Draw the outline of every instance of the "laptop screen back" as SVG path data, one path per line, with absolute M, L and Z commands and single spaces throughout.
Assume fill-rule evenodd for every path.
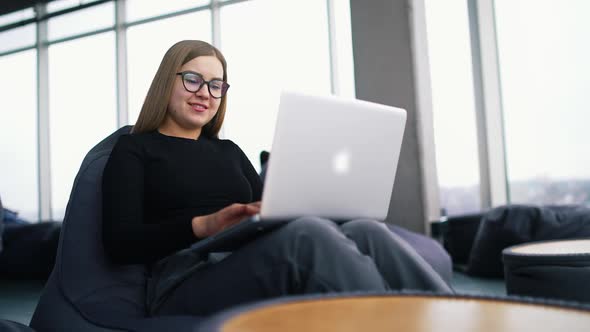
M 402 109 L 358 100 L 326 96 L 313 96 L 285 91 L 281 96 L 276 128 L 266 176 L 262 199 L 261 218 L 266 219 L 290 219 L 302 216 L 317 216 L 340 220 L 359 218 L 368 218 L 384 220 L 387 215 L 398 162 L 406 119 L 406 111 Z

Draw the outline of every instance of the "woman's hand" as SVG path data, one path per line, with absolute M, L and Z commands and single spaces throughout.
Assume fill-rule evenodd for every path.
M 229 206 L 212 214 L 203 216 L 197 216 L 192 219 L 192 226 L 193 232 L 197 238 L 205 238 L 216 234 L 228 227 L 236 224 L 251 216 L 252 216 L 260 212 L 260 201 L 248 204 L 242 204 L 236 203 Z

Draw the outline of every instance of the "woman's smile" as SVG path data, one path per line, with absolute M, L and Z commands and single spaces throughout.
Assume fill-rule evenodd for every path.
M 199 112 L 204 112 L 209 108 L 205 105 L 200 103 L 189 103 L 189 104 L 194 111 Z

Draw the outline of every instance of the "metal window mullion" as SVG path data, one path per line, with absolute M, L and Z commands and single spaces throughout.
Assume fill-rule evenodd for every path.
M 39 199 L 39 220 L 50 220 L 52 216 L 51 205 L 51 174 L 50 151 L 50 134 L 49 103 L 49 73 L 47 31 L 47 20 L 42 20 L 37 23 L 36 29 L 37 33 L 36 49 L 37 47 L 37 111 L 38 167 Z M 44 16 L 46 11 L 46 4 L 38 4 L 36 7 L 36 15 L 40 17 Z
M 336 95 L 340 95 L 340 85 L 338 73 L 338 69 L 339 65 L 338 58 L 337 39 L 336 32 L 336 24 L 334 4 L 334 0 L 326 0 L 327 10 L 328 35 L 329 49 L 330 73 L 331 93 Z
M 219 0 L 211 0 L 211 19 L 212 43 L 216 48 L 221 48 L 221 36 L 220 11 L 220 7 Z
M 411 0 L 411 5 L 409 11 L 411 40 L 413 51 L 413 60 L 414 84 L 416 103 L 416 110 L 418 143 L 421 173 L 421 190 L 424 204 L 425 228 L 427 235 L 431 232 L 430 222 L 440 218 L 440 198 L 434 139 L 434 125 L 432 95 L 426 21 L 426 12 L 424 0 Z
M 493 0 L 468 0 L 473 66 L 473 72 L 477 122 L 480 169 L 480 183 L 482 208 L 485 209 L 508 203 L 508 193 L 505 151 L 504 127 L 502 109 L 501 85 L 499 71 L 499 65 L 494 7 Z
M 165 19 L 171 18 L 201 11 L 206 10 L 211 8 L 211 5 L 205 5 L 182 10 L 172 12 L 155 16 L 145 18 L 134 21 L 126 22 L 125 25 L 127 28 L 135 26 L 149 23 Z
M 127 30 L 125 26 L 126 16 L 126 0 L 119 0 L 115 2 L 115 25 L 116 47 L 116 83 L 117 105 L 117 129 L 129 123 L 128 106 L 128 99 L 127 54 L 127 41 L 126 34 Z
M 479 33 L 477 2 L 474 0 L 468 0 L 468 6 L 469 28 L 471 48 L 473 81 L 475 108 L 478 148 L 480 183 L 480 200 L 482 209 L 487 209 L 491 207 L 490 170 L 489 166 L 487 132 L 485 114 L 484 93 L 483 88 L 481 51 Z
M 14 49 L 8 50 L 10 51 L 0 52 L 0 58 L 6 56 L 22 52 L 34 49 L 38 48 L 37 47 L 36 42 L 35 44 L 28 46 L 20 48 Z
M 221 32 L 220 5 L 219 0 L 211 0 L 210 6 L 211 14 L 211 22 L 212 44 L 217 48 L 221 49 Z M 218 135 L 222 138 L 226 138 L 226 132 L 225 127 L 223 124 Z
M 114 25 L 108 27 L 86 32 L 73 35 L 70 36 L 52 40 L 47 42 L 49 46 L 71 41 L 74 40 L 101 34 L 104 33 L 112 31 L 115 29 Z
M 47 13 L 46 8 L 41 15 L 36 14 L 34 18 L 26 19 L 16 22 L 5 25 L 0 27 L 0 32 L 1 32 L 27 25 L 28 24 L 42 21 L 46 21 L 52 18 L 67 14 L 88 8 L 106 3 L 113 0 L 100 0 L 84 4 L 80 4 L 77 6 L 64 9 L 51 13 Z M 36 2 L 41 2 L 40 0 Z

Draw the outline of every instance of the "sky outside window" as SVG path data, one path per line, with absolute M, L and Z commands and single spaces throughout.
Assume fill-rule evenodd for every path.
M 590 85 L 590 44 L 586 42 L 590 34 L 590 23 L 587 18 L 590 11 L 590 2 L 585 0 L 496 0 L 495 4 L 506 141 L 508 178 L 512 202 L 551 203 L 590 203 L 590 156 L 587 152 L 590 139 L 588 128 L 590 121 L 590 101 L 587 96 Z M 564 193 L 556 195 L 559 190 Z
M 52 207 L 52 217 L 59 220 L 63 217 L 74 179 L 85 155 L 90 149 L 116 129 L 116 101 L 114 32 L 102 34 L 53 45 L 49 49 L 49 99 L 51 159 Z
M 2 162 L 0 162 L 0 196 L 4 207 L 17 211 L 20 217 L 32 221 L 38 220 L 38 184 L 37 131 L 36 50 L 31 50 L 6 56 L 0 58 L 0 98 L 2 105 L 0 112 L 0 122 L 2 126 L 0 133 L 0 152 L 2 156 Z
M 281 88 L 317 94 L 330 94 L 330 67 L 327 14 L 327 7 L 325 1 L 309 0 L 254 0 L 226 6 L 221 8 L 221 48 L 228 62 L 228 79 L 231 86 L 228 96 L 228 105 L 224 127 L 225 136 L 235 141 L 244 151 L 254 166 L 260 169 L 259 154 L 262 150 L 271 150 Z
M 480 210 L 478 142 L 477 141 L 470 38 L 467 0 L 448 0 L 444 1 L 428 0 L 425 4 L 432 92 L 433 113 L 437 170 L 440 189 L 441 206 L 450 214 L 458 214 Z

